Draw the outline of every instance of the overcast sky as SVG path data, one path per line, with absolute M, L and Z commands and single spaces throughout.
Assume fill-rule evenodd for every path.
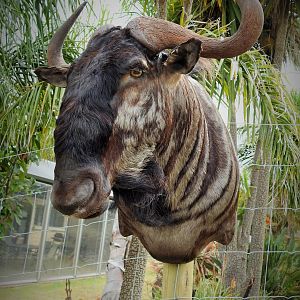
M 113 25 L 120 26 L 124 27 L 128 22 L 129 18 L 131 17 L 123 13 L 121 8 L 121 4 L 119 0 L 103 0 L 99 1 L 95 0 L 93 1 L 89 1 L 89 4 L 93 6 L 93 9 L 98 16 L 101 14 L 101 9 L 104 7 L 108 10 L 110 14 L 113 18 L 112 23 Z M 83 20 L 86 15 L 89 8 L 87 8 L 89 7 L 85 8 L 85 14 L 83 11 Z M 133 11 L 137 11 L 137 10 L 133 8 Z

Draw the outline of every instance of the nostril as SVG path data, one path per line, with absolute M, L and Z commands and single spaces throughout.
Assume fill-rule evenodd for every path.
M 79 207 L 83 207 L 88 201 L 92 196 L 94 192 L 95 186 L 93 179 L 87 178 L 76 182 L 77 181 L 69 182 L 65 182 L 63 183 L 56 180 L 54 182 L 52 194 L 52 203 L 55 209 L 56 209 L 64 214 L 68 215 L 72 215 Z
M 92 195 L 94 191 L 94 184 L 93 180 L 89 179 L 84 179 L 76 188 L 73 201 L 79 203 L 89 199 Z

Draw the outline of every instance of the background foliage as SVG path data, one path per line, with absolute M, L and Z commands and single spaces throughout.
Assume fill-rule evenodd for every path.
M 217 105 L 227 107 L 230 131 L 240 144 L 239 157 L 242 171 L 238 218 L 240 228 L 246 224 L 247 214 L 246 209 L 253 194 L 253 173 L 258 164 L 268 164 L 271 168 L 267 179 L 269 187 L 265 202 L 269 210 L 263 223 L 263 229 L 268 230 L 266 239 L 262 235 L 265 245 L 265 250 L 287 250 L 293 253 L 299 249 L 299 239 L 297 235 L 300 229 L 299 215 L 283 209 L 272 212 L 271 207 L 298 209 L 300 197 L 299 186 L 300 95 L 294 92 L 289 93 L 283 83 L 280 72 L 280 63 L 288 56 L 299 67 L 300 56 L 299 52 L 300 38 L 299 6 L 295 0 L 262 0 L 266 19 L 263 33 L 259 41 L 251 50 L 237 58 L 213 61 L 213 71 L 211 75 L 193 74 L 196 78 L 204 84 Z M 50 38 L 61 22 L 82 1 L 45 0 L 13 0 L 0 3 L 0 30 L 1 34 L 0 65 L 2 72 L 0 80 L 0 195 L 0 237 L 19 219 L 22 207 L 17 201 L 13 202 L 5 198 L 17 193 L 30 193 L 34 182 L 27 174 L 28 164 L 41 158 L 52 158 L 53 130 L 64 90 L 37 81 L 33 71 L 37 66 L 46 65 L 46 50 Z M 224 37 L 235 32 L 239 24 L 240 13 L 234 1 L 228 0 L 214 0 L 194 1 L 189 14 L 184 9 L 186 1 L 178 0 L 168 0 L 167 18 L 204 35 L 216 37 Z M 263 288 L 271 295 L 294 295 L 299 289 L 299 261 L 296 256 L 272 253 L 263 257 L 262 276 Z M 71 32 L 64 45 L 64 57 L 67 62 L 72 62 L 83 50 L 88 37 L 93 30 L 109 18 L 108 12 L 103 9 L 98 23 L 84 27 L 79 21 Z M 123 9 L 129 13 L 136 9 L 143 15 L 156 16 L 159 12 L 155 0 L 122 0 Z M 227 295 L 233 292 L 222 286 L 219 281 L 215 281 L 202 275 L 206 289 Z M 242 105 L 244 122 L 236 127 L 235 120 L 236 108 Z M 204 274 L 210 270 L 204 260 L 199 260 Z M 257 158 L 255 154 L 259 148 L 264 156 Z M 214 269 L 213 262 L 208 259 L 207 264 Z M 94 14 L 93 10 L 89 7 L 89 17 Z M 203 288 L 199 297 L 206 293 Z M 247 244 L 247 252 L 252 246 Z M 220 269 L 219 263 L 215 267 Z

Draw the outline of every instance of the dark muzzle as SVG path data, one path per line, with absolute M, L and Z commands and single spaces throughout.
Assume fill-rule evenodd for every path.
M 87 218 L 98 215 L 104 212 L 108 204 L 108 198 L 111 190 L 110 185 L 106 177 L 103 173 L 101 166 L 75 167 L 71 169 L 62 169 L 58 162 L 55 169 L 55 177 L 52 194 L 52 203 L 55 209 L 66 215 L 72 215 L 81 218 Z

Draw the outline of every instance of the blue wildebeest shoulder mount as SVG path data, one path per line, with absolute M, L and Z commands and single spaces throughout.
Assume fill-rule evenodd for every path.
M 112 190 L 118 210 L 121 233 L 125 236 L 136 235 L 153 257 L 163 262 L 180 263 L 192 260 L 206 244 L 213 240 L 227 245 L 233 236 L 236 213 L 239 179 L 238 162 L 230 136 L 217 110 L 202 86 L 188 75 L 196 64 L 200 64 L 207 58 L 217 58 L 234 57 L 248 50 L 256 41 L 262 29 L 263 13 L 258 0 L 238 0 L 242 15 L 240 27 L 234 35 L 223 39 L 207 38 L 167 21 L 148 17 L 136 17 L 124 28 L 107 25 L 96 31 L 88 43 L 85 51 L 70 65 L 66 64 L 61 53 L 65 37 L 83 8 L 85 3 L 62 25 L 54 35 L 48 47 L 48 67 L 40 67 L 35 71 L 39 78 L 57 86 L 66 87 L 54 134 L 56 163 L 52 199 L 53 206 L 62 213 L 80 218 L 91 218 L 101 214 L 107 209 L 109 196 Z

